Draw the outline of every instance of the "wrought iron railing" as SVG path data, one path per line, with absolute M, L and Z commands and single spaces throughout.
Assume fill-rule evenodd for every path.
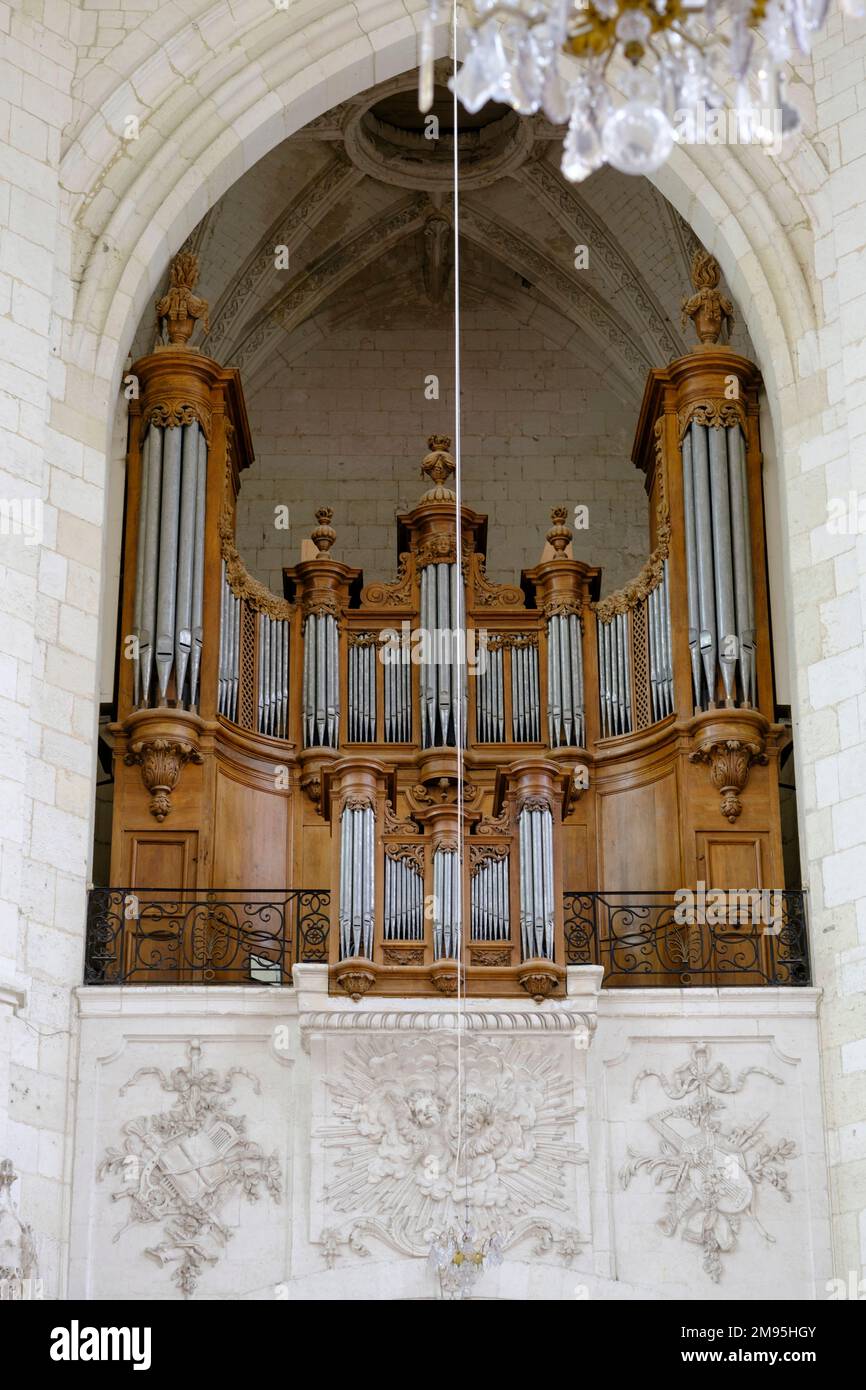
M 801 890 L 733 892 L 687 896 L 683 891 L 623 892 L 564 892 L 565 965 L 602 964 L 605 987 L 797 986 L 810 984 L 805 893 Z M 94 887 L 88 897 L 84 984 L 290 984 L 292 963 L 329 961 L 329 889 L 180 891 Z
M 330 891 L 320 889 L 187 891 L 158 889 L 93 888 L 88 896 L 84 983 L 88 985 L 165 983 L 172 984 L 290 984 L 292 963 L 328 961 Z
M 632 892 L 568 892 L 564 894 L 565 964 L 601 964 L 604 968 L 604 987 L 789 986 L 810 985 L 805 893 L 801 890 L 746 890 L 687 894 L 684 890 Z

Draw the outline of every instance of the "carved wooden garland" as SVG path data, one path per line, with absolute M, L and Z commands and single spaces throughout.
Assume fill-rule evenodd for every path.
M 661 415 L 654 425 L 656 468 L 656 476 L 658 480 L 657 525 L 657 545 L 636 578 L 614 593 L 590 605 L 601 622 L 607 623 L 617 614 L 625 613 L 646 600 L 648 596 L 662 581 L 665 561 L 668 557 L 671 537 L 670 518 L 666 494 L 662 435 L 665 417 Z
M 580 618 L 582 614 L 583 603 L 578 599 L 554 598 L 547 601 L 542 608 L 545 618 L 549 619 L 555 616 L 567 616 L 574 615 Z
M 193 744 L 185 740 L 166 738 L 141 739 L 131 744 L 125 756 L 125 763 L 130 766 L 140 765 L 143 784 L 151 797 L 149 810 L 160 824 L 171 812 L 171 793 L 175 789 L 182 769 L 187 762 L 202 764 L 203 758 Z
M 229 443 L 229 435 L 227 431 L 226 444 L 226 465 L 223 503 L 219 524 L 221 555 L 225 563 L 227 581 L 233 594 L 247 603 L 253 609 L 277 620 L 291 619 L 297 607 L 285 599 L 277 596 L 265 585 L 250 575 L 235 545 L 233 508 L 230 500 L 231 494 L 232 464 Z
M 538 633 L 525 633 L 498 634 L 489 638 L 486 644 L 489 651 L 493 651 L 504 648 L 526 648 L 538 646 Z

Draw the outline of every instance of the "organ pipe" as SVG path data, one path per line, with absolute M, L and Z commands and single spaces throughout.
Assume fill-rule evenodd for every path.
M 480 865 L 471 881 L 471 940 L 476 941 L 507 941 L 510 936 L 509 891 L 509 855 L 500 858 L 490 859 Z
M 692 420 L 682 445 L 688 600 L 690 628 L 696 616 L 700 625 L 700 664 L 696 662 L 692 643 L 692 667 L 696 707 L 705 709 L 716 704 L 717 679 L 720 675 L 725 702 L 733 705 L 738 695 L 745 705 L 756 703 L 754 593 L 751 558 L 751 532 L 744 442 L 739 423 L 723 426 L 709 426 Z
M 372 951 L 375 885 L 374 816 L 372 806 L 356 808 L 345 806 L 341 818 L 340 889 L 339 910 L 340 958 L 369 957 Z
M 320 746 L 337 747 L 339 740 L 339 638 L 337 620 L 333 615 L 326 613 L 309 613 L 304 628 L 304 655 L 302 685 L 304 740 L 307 747 Z
M 553 832 L 552 814 L 549 808 L 525 807 L 520 813 L 518 821 L 520 888 L 521 944 L 523 959 L 553 957 L 554 928 Z
M 424 907 L 423 876 L 419 868 L 411 861 L 403 858 L 392 858 L 386 850 L 384 896 L 384 936 L 386 940 L 422 941 L 424 937 Z
M 444 958 L 455 958 L 459 955 L 461 934 L 460 858 L 455 850 L 439 848 L 434 852 L 434 908 L 433 931 L 434 959 L 438 960 Z
M 422 661 L 420 669 L 422 735 L 422 747 L 454 746 L 457 741 L 458 720 L 460 720 L 465 738 L 465 682 L 463 668 L 463 654 L 458 648 L 458 640 L 462 634 L 457 612 L 463 608 L 455 589 L 456 584 L 464 582 L 456 564 L 438 563 L 425 566 L 421 572 L 421 629 L 427 635 L 429 660 Z

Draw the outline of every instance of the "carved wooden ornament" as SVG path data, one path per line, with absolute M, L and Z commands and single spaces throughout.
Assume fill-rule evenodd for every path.
M 124 757 L 127 765 L 139 765 L 144 786 L 151 796 L 150 805 L 151 814 L 161 823 L 171 812 L 171 793 L 175 789 L 182 769 L 187 762 L 202 763 L 202 755 L 187 741 L 161 737 L 148 740 L 140 740 L 133 743 Z

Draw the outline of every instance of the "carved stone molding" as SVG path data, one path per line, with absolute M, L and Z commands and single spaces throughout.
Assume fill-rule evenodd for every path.
M 774 1240 L 755 1215 L 759 1191 L 772 1187 L 790 1202 L 785 1165 L 795 1152 L 794 1142 L 788 1139 L 767 1144 L 760 1130 L 767 1114 L 755 1119 L 744 1117 L 727 1126 L 718 1114 L 728 1107 L 716 1097 L 741 1092 L 749 1075 L 761 1075 L 777 1085 L 785 1084 L 780 1077 L 760 1066 L 748 1066 L 735 1077 L 723 1063 L 710 1064 L 710 1049 L 705 1041 L 692 1044 L 690 1059 L 667 1076 L 653 1069 L 642 1070 L 635 1078 L 631 1100 L 636 1101 L 645 1079 L 655 1078 L 667 1098 L 679 1103 L 647 1116 L 648 1123 L 662 1137 L 659 1154 L 638 1154 L 628 1147 L 627 1158 L 619 1177 L 624 1189 L 641 1169 L 653 1175 L 656 1187 L 663 1185 L 668 1194 L 663 1218 L 658 1223 L 665 1236 L 676 1236 L 702 1248 L 704 1270 L 715 1283 L 722 1277 L 721 1255 L 735 1251 L 742 1218 L 749 1218 L 766 1242 Z
M 161 823 L 171 812 L 171 794 L 176 786 L 182 770 L 187 762 L 202 764 L 202 756 L 191 742 L 176 738 L 155 737 L 137 740 L 131 744 L 125 756 L 126 765 L 140 765 L 143 784 L 150 795 L 150 813 Z
M 144 1077 L 156 1077 L 162 1090 L 176 1097 L 168 1110 L 137 1117 L 122 1126 L 123 1146 L 108 1149 L 97 1171 L 97 1181 L 109 1174 L 123 1180 L 114 1197 L 129 1200 L 129 1218 L 119 1235 L 131 1224 L 148 1223 L 161 1225 L 163 1240 L 143 1252 L 161 1266 L 174 1266 L 173 1280 L 185 1297 L 193 1293 L 206 1266 L 218 1263 L 232 1226 L 220 1218 L 221 1208 L 232 1195 L 256 1202 L 264 1189 L 276 1203 L 282 1199 L 282 1183 L 277 1153 L 269 1155 L 246 1137 L 246 1119 L 235 1112 L 228 1097 L 236 1077 L 246 1077 L 257 1095 L 261 1091 L 258 1079 L 243 1067 L 232 1067 L 222 1074 L 201 1066 L 201 1044 L 194 1038 L 187 1045 L 188 1064 L 175 1067 L 168 1076 L 158 1067 L 140 1067 L 120 1090 L 121 1097 Z
M 755 764 L 766 764 L 768 760 L 762 741 L 755 739 L 726 738 L 704 743 L 690 754 L 690 762 L 704 762 L 708 765 L 712 784 L 721 795 L 720 812 L 733 824 L 743 811 L 740 796 L 747 782 L 751 766 Z
M 366 1010 L 362 1011 L 326 1010 L 304 1012 L 298 1017 L 302 1036 L 324 1032 L 354 1032 L 389 1033 L 420 1032 L 445 1033 L 465 1030 L 482 1033 L 544 1033 L 585 1036 L 594 1030 L 596 1021 L 593 1016 L 566 1009 L 549 1012 L 521 1008 L 519 1002 L 506 1012 L 485 1011 L 469 1008 L 458 1016 L 456 1008 L 448 1012 L 409 1012 L 390 1010 Z

